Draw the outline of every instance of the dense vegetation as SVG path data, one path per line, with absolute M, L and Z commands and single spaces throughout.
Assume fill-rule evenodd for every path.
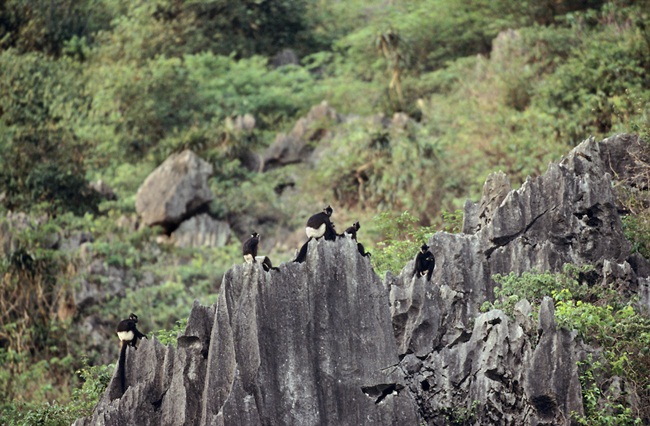
M 210 185 L 217 196 L 210 213 L 226 220 L 234 215 L 271 216 L 276 227 L 298 229 L 315 205 L 333 204 L 339 218 L 363 221 L 360 237 L 375 254 L 372 259 L 378 272 L 400 269 L 420 242 L 435 229 L 458 230 L 458 210 L 467 198 L 476 199 L 487 173 L 504 169 L 515 186 L 529 175 L 536 175 L 587 136 L 605 137 L 618 132 L 635 132 L 650 137 L 650 0 L 551 0 L 514 2 L 507 0 L 351 0 L 346 2 L 314 0 L 165 0 L 143 1 L 93 0 L 7 0 L 0 4 L 0 208 L 0 366 L 0 410 L 20 424 L 59 424 L 78 416 L 100 392 L 108 370 L 87 366 L 104 363 L 99 344 L 90 348 L 84 339 L 65 338 L 75 322 L 95 313 L 109 325 L 136 309 L 146 330 L 171 329 L 178 320 L 186 317 L 193 299 L 213 303 L 221 274 L 240 258 L 237 240 L 225 248 L 182 250 L 155 242 L 159 229 L 135 229 L 135 192 L 149 172 L 171 153 L 190 148 L 215 167 Z M 318 165 L 295 164 L 262 173 L 242 166 L 248 152 L 260 152 L 323 99 L 347 118 L 406 113 L 411 119 L 403 126 L 383 126 L 377 118 L 322 124 L 337 135 L 326 141 Z M 650 254 L 650 221 L 645 202 L 631 203 L 626 225 L 639 253 Z M 91 306 L 76 306 L 74 295 L 82 282 L 111 286 L 112 274 L 118 274 L 127 291 Z M 254 130 L 240 133 L 233 123 L 246 113 L 256 118 Z M 91 235 L 85 249 L 64 250 L 65 240 Z M 117 196 L 105 198 L 90 184 L 102 179 Z M 281 196 L 274 189 L 290 180 L 296 187 L 295 195 Z M 95 275 L 83 266 L 94 262 L 104 271 Z M 291 253 L 277 249 L 278 261 L 290 259 Z M 569 299 L 560 299 L 571 321 Z M 77 354 L 87 353 L 86 365 Z

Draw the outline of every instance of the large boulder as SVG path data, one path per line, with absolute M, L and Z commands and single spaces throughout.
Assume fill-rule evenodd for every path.
M 187 220 L 182 222 L 176 230 L 171 234 L 171 238 L 174 244 L 178 247 L 224 247 L 229 241 L 232 233 L 229 223 L 215 219 L 205 212 L 192 217 Z
M 136 210 L 146 226 L 160 225 L 169 230 L 173 230 L 184 220 L 205 208 L 214 197 L 208 185 L 208 179 L 213 171 L 212 166 L 189 150 L 174 154 L 167 159 L 147 177 L 138 190 L 136 197 Z
M 317 143 L 329 135 L 328 123 L 341 121 L 342 117 L 324 101 L 322 103 L 313 107 L 305 117 L 299 119 L 289 134 L 278 134 L 275 140 L 262 156 L 265 171 L 273 168 L 295 163 L 306 162 L 309 158 Z

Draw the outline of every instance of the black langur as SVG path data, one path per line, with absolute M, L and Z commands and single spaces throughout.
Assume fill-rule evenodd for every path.
M 119 359 L 119 373 L 122 393 L 124 393 L 126 388 L 125 385 L 125 369 L 126 349 L 130 344 L 136 351 L 138 339 L 147 338 L 147 336 L 139 331 L 136 326 L 138 319 L 137 315 L 131 313 L 128 319 L 123 320 L 119 322 L 116 332 L 121 342 L 121 347 Z
M 334 229 L 334 226 L 331 222 L 330 218 L 334 210 L 328 205 L 323 211 L 312 216 L 308 219 L 306 227 L 306 233 L 309 239 L 315 238 L 318 239 L 324 236 L 326 240 L 332 241 L 336 239 L 336 233 Z
M 364 247 L 361 243 L 357 242 L 357 248 L 360 254 L 365 257 L 370 257 L 371 255 L 371 253 L 370 252 L 366 252 Z
M 256 261 L 255 257 L 257 256 L 259 241 L 260 237 L 258 233 L 252 231 L 251 237 L 243 243 L 243 256 L 246 263 L 255 263 Z
M 331 221 L 330 218 L 334 210 L 328 205 L 323 211 L 312 216 L 308 219 L 305 230 L 308 237 L 308 239 L 302 246 L 293 262 L 303 263 L 306 259 L 307 251 L 309 242 L 313 239 L 325 238 L 325 240 L 332 241 L 336 240 L 337 235 L 334 226 Z
M 268 256 L 264 256 L 264 258 L 262 262 L 263 269 L 267 272 L 271 271 L 272 270 L 277 271 L 280 269 L 277 267 L 273 267 L 272 263 L 269 257 Z
M 309 242 L 311 239 L 310 237 L 303 245 L 300 249 L 294 261 L 295 262 L 301 263 L 305 261 L 306 259 L 307 251 Z
M 349 227 L 345 230 L 344 234 L 349 234 L 353 240 L 357 240 L 357 231 L 360 229 L 360 225 L 358 221 L 353 223 L 353 225 Z
M 364 246 L 360 243 L 358 242 L 357 237 L 357 232 L 360 228 L 360 224 L 358 221 L 353 223 L 353 225 L 349 227 L 345 230 L 344 235 L 346 234 L 350 235 L 353 240 L 357 241 L 357 248 L 360 254 L 365 257 L 370 257 L 371 253 L 365 251 L 365 250 Z
M 418 277 L 427 275 L 427 280 L 430 280 L 435 266 L 435 258 L 429 250 L 429 246 L 427 244 L 423 244 L 420 249 L 420 251 L 417 255 L 415 261 L 415 265 L 413 275 L 418 275 Z

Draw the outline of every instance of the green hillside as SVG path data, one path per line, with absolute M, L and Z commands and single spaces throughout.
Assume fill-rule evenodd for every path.
M 214 303 L 222 274 L 240 260 L 240 241 L 250 229 L 235 225 L 232 243 L 220 248 L 179 249 L 159 242 L 161 228 L 136 228 L 135 193 L 151 171 L 172 154 L 189 148 L 213 166 L 211 216 L 231 222 L 243 217 L 263 234 L 279 240 L 302 228 L 307 217 L 330 203 L 339 231 L 360 219 L 359 239 L 369 249 L 376 272 L 397 271 L 416 253 L 419 243 L 436 230 L 458 231 L 465 199 L 477 200 L 487 174 L 502 169 L 516 188 L 529 176 L 535 176 L 587 137 L 603 138 L 618 133 L 637 133 L 650 141 L 650 1 L 553 0 L 535 1 L 483 0 L 184 0 L 123 1 L 113 0 L 7 0 L 0 4 L 0 251 L 0 409 L 9 424 L 63 424 L 91 409 L 112 369 L 105 366 L 118 351 L 113 333 L 89 346 L 87 335 L 77 333 L 92 315 L 107 329 L 136 310 L 144 329 L 170 342 L 176 322 L 185 319 L 194 300 Z M 318 150 L 318 160 L 262 169 L 246 164 L 252 154 L 259 155 L 323 100 L 344 119 L 312 123 L 312 149 Z M 127 290 L 85 306 L 75 305 L 74 295 L 82 280 L 110 287 L 110 274 L 91 274 L 84 266 L 94 261 L 119 274 Z M 650 251 L 647 204 L 631 201 L 627 225 L 636 248 L 647 257 Z M 296 246 L 265 246 L 276 263 L 292 260 Z M 92 242 L 82 249 L 62 251 L 60 242 L 77 235 L 92 235 Z M 235 123 L 247 113 L 256 120 L 253 130 L 242 131 Z M 102 180 L 116 196 L 104 197 L 91 184 Z M 24 212 L 23 227 L 9 226 L 8 218 Z

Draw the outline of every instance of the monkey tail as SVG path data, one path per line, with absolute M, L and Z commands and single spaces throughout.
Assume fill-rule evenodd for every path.
M 302 263 L 306 260 L 308 245 L 312 238 L 310 236 L 306 243 L 302 246 L 294 262 Z
M 119 373 L 121 389 L 122 394 L 124 394 L 126 388 L 125 383 L 125 368 L 126 354 L 126 350 L 128 345 L 125 341 L 121 341 L 121 347 L 120 354 L 118 364 L 119 362 Z

